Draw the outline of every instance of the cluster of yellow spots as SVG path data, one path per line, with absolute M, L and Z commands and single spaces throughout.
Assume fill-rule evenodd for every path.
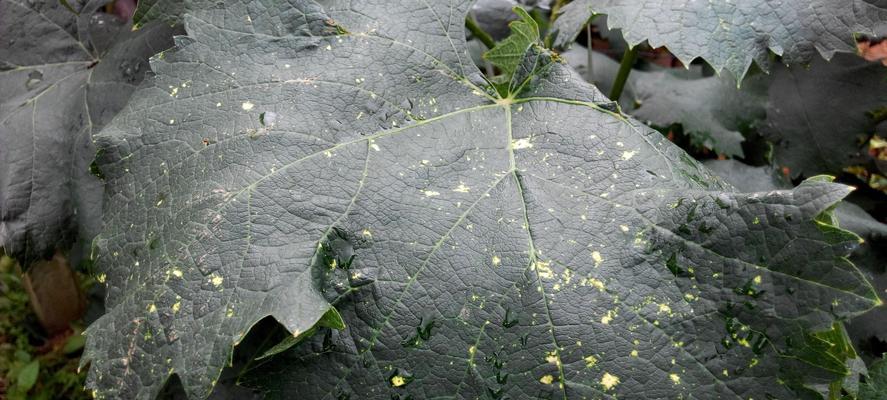
M 550 384 L 551 384 L 554 382 L 554 378 L 552 375 L 548 374 L 543 376 L 538 380 L 542 383 L 547 385 Z
M 210 278 L 210 281 L 214 286 L 219 287 L 221 286 L 224 280 L 225 279 L 221 276 L 215 273 L 213 273 Z
M 180 269 L 176 268 L 174 268 L 171 270 L 171 274 L 177 278 L 181 278 L 183 277 L 183 273 Z
M 589 355 L 585 357 L 584 356 L 584 360 L 587 368 L 592 368 L 597 364 L 598 360 L 594 355 Z
M 671 308 L 668 304 L 663 303 L 659 303 L 661 304 L 658 304 L 658 309 L 657 313 L 660 314 L 665 314 L 671 317 L 672 316 L 674 315 Z
M 534 268 L 540 277 L 546 279 L 551 279 L 554 277 L 554 273 L 550 266 L 550 261 L 536 261 L 532 264 Z
M 601 318 L 600 322 L 603 324 L 608 325 L 617 315 L 616 311 L 614 310 L 608 310 L 606 314 Z
M 557 351 L 555 349 L 554 351 L 548 352 L 546 355 L 545 359 L 548 363 L 558 365 L 560 365 L 561 362 Z
M 97 276 L 96 275 L 96 280 L 100 283 L 105 283 L 107 277 L 105 273 L 102 273 Z
M 600 383 L 606 390 L 610 390 L 620 383 L 620 379 L 618 377 L 607 372 L 605 372 L 601 378 Z
M 587 278 L 586 281 L 585 285 L 590 285 L 602 292 L 604 291 L 606 287 L 604 283 L 600 280 L 595 278 Z
M 592 260 L 594 261 L 594 265 L 595 267 L 599 267 L 603 261 L 603 258 L 600 252 L 594 250 L 591 254 Z

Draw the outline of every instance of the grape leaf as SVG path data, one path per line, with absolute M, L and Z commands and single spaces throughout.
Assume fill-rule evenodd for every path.
M 185 10 L 185 1 L 179 0 L 139 0 L 137 6 L 136 10 L 133 16 L 133 22 L 137 27 L 156 20 L 162 21 L 168 24 L 173 25 L 180 24 Z
M 814 61 L 809 69 L 780 67 L 775 70 L 769 92 L 770 102 L 766 119 L 760 128 L 762 135 L 775 144 L 773 151 L 774 163 L 782 167 L 788 167 L 792 177 L 809 176 L 825 173 L 837 174 L 855 161 L 864 159 L 863 143 L 875 130 L 876 122 L 868 113 L 887 103 L 887 69 L 878 63 L 868 62 L 860 57 L 850 54 L 841 54 L 830 62 L 822 60 Z
M 872 281 L 878 293 L 887 293 L 887 274 L 884 269 L 883 261 L 887 247 L 887 224 L 880 223 L 858 205 L 843 201 L 834 209 L 834 216 L 842 228 L 851 231 L 866 241 L 851 253 L 850 260 L 873 277 Z M 785 177 L 768 167 L 753 167 L 734 160 L 713 160 L 705 162 L 705 166 L 742 191 L 755 192 L 762 192 L 790 188 L 791 184 Z M 879 340 L 887 341 L 887 328 L 883 323 L 887 317 L 887 309 L 880 307 L 847 321 L 847 329 L 856 344 L 864 343 L 873 337 Z M 880 357 L 880 353 L 873 356 Z
M 704 59 L 717 71 L 725 70 L 742 80 L 753 60 L 765 70 L 769 69 L 768 49 L 782 56 L 783 62 L 790 64 L 809 64 L 817 53 L 830 60 L 836 51 L 853 52 L 855 48 L 854 34 L 874 34 L 887 28 L 887 9 L 882 5 L 860 0 L 838 1 L 831 0 L 747 1 L 714 0 L 688 2 L 684 0 L 577 0 L 564 7 L 554 27 L 559 32 L 556 44 L 563 46 L 574 40 L 582 26 L 594 12 L 608 15 L 608 22 L 611 28 L 621 28 L 627 41 L 633 46 L 646 40 L 654 47 L 665 46 L 686 65 L 699 56 Z
M 727 74 L 717 77 L 704 77 L 697 71 L 658 70 L 654 71 L 633 70 L 620 100 L 623 109 L 634 117 L 660 127 L 666 127 L 680 123 L 695 145 L 703 146 L 729 156 L 743 156 L 742 144 L 744 138 L 741 132 L 744 128 L 754 126 L 764 119 L 766 113 L 768 80 L 763 75 L 747 79 L 741 88 L 737 88 L 735 80 Z M 595 82 L 604 92 L 608 91 L 618 72 L 619 64 L 604 54 L 595 52 L 593 57 Z M 584 76 L 587 62 L 587 49 L 577 44 L 563 54 L 564 58 Z
M 89 173 L 89 164 L 95 156 L 90 135 L 107 123 L 126 102 L 149 68 L 146 58 L 172 45 L 173 27 L 151 26 L 136 32 L 114 16 L 96 11 L 107 1 L 74 2 L 35 2 L 10 0 L 0 3 L 0 37 L 4 38 L 0 47 L 0 90 L 4 95 L 0 102 L 0 158 L 3 172 L 0 176 L 0 246 L 25 265 L 36 259 L 49 257 L 58 249 L 67 250 L 78 235 L 87 239 L 96 233 L 101 211 L 101 182 Z M 69 7 L 76 7 L 77 15 Z
M 500 40 L 506 37 L 510 34 L 508 23 L 517 19 L 517 15 L 511 11 L 514 7 L 519 6 L 532 10 L 546 11 L 550 9 L 552 0 L 477 0 L 471 10 L 471 14 L 476 20 L 479 26 L 496 40 Z
M 877 362 L 869 369 L 869 373 L 867 381 L 860 385 L 859 400 L 887 400 L 887 359 L 882 359 Z
M 108 313 L 89 328 L 84 358 L 92 362 L 88 382 L 99 397 L 151 398 L 173 373 L 191 397 L 206 396 L 233 349 L 254 323 L 270 315 L 302 340 L 245 377 L 268 395 L 367 398 L 581 396 L 697 397 L 790 397 L 781 375 L 800 385 L 841 380 L 850 373 L 842 363 L 801 357 L 812 330 L 829 329 L 834 320 L 858 314 L 880 303 L 867 281 L 844 259 L 857 237 L 813 219 L 845 196 L 849 188 L 814 179 L 789 192 L 737 194 L 656 132 L 613 110 L 618 108 L 545 49 L 529 45 L 502 96 L 485 81 L 467 54 L 463 24 L 471 0 L 366 2 L 287 0 L 240 1 L 194 0 L 184 18 L 189 36 L 152 66 L 156 74 L 96 140 L 101 152 L 97 161 L 106 177 L 108 206 L 96 264 L 108 284 Z

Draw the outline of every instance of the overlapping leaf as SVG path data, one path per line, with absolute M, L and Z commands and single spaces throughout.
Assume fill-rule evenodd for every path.
M 565 45 L 574 39 L 583 25 L 594 12 L 608 15 L 608 22 L 611 28 L 620 28 L 630 44 L 635 45 L 647 40 L 654 47 L 665 46 L 685 64 L 700 56 L 718 71 L 725 69 L 741 80 L 753 61 L 766 70 L 769 66 L 768 54 L 770 50 L 782 56 L 786 64 L 806 64 L 812 61 L 817 53 L 829 60 L 836 51 L 855 51 L 854 34 L 873 34 L 887 30 L 887 8 L 879 3 L 862 0 L 836 1 L 832 0 L 746 1 L 715 0 L 711 1 L 659 0 L 577 0 L 564 7 L 555 27 L 559 31 L 558 44 Z
M 101 210 L 101 187 L 98 180 L 89 173 L 89 164 L 95 156 L 90 135 L 109 121 L 124 104 L 148 70 L 147 57 L 172 45 L 173 28 L 154 26 L 130 34 L 128 25 L 107 14 L 96 12 L 106 1 L 37 2 L 10 0 L 0 4 L 0 78 L 0 171 L 0 245 L 25 265 L 36 258 L 49 256 L 57 249 L 68 249 L 80 230 L 81 237 L 96 233 Z
M 845 168 L 862 159 L 865 152 L 863 145 L 874 132 L 876 124 L 870 113 L 887 103 L 887 68 L 878 63 L 868 62 L 856 55 L 842 54 L 830 62 L 818 59 L 807 69 L 799 67 L 792 68 L 780 67 L 774 71 L 772 84 L 769 90 L 770 104 L 768 108 L 766 121 L 761 125 L 761 133 L 775 144 L 773 154 L 774 162 L 781 167 L 788 167 L 792 176 L 811 176 L 823 173 L 838 174 Z
M 879 303 L 870 286 L 844 257 L 856 238 L 812 219 L 847 194 L 847 187 L 813 180 L 792 191 L 737 194 L 653 130 L 612 111 L 614 105 L 537 44 L 527 47 L 502 98 L 483 80 L 467 54 L 462 23 L 471 1 L 351 1 L 266 0 L 249 2 L 201 0 L 185 18 L 189 37 L 154 65 L 157 76 L 98 138 L 109 201 L 98 264 L 109 284 L 108 314 L 89 328 L 90 383 L 100 397 L 150 398 L 171 374 L 178 374 L 189 395 L 206 395 L 237 343 L 255 322 L 270 314 L 298 336 L 311 329 L 319 333 L 275 357 L 267 369 L 253 371 L 248 380 L 270 394 L 308 398 L 557 397 L 633 396 L 638 397 L 790 397 L 789 385 L 833 381 L 849 374 L 844 365 L 799 358 L 808 347 L 809 329 L 828 329 L 835 317 L 851 316 Z M 314 325 L 339 309 L 344 331 Z M 786 371 L 804 372 L 804 382 Z
M 704 77 L 698 72 L 668 70 L 652 71 L 632 70 L 620 103 L 624 110 L 639 119 L 660 127 L 667 127 L 673 124 L 681 124 L 693 143 L 729 156 L 743 156 L 742 144 L 744 138 L 741 132 L 744 128 L 754 126 L 764 119 L 766 112 L 766 97 L 768 80 L 761 76 L 748 79 L 741 89 L 736 87 L 736 81 L 727 74 L 717 77 Z M 604 92 L 608 92 L 618 72 L 619 64 L 604 54 L 598 53 L 593 56 L 595 82 Z M 587 62 L 587 48 L 577 45 L 564 53 L 564 58 L 584 76 Z

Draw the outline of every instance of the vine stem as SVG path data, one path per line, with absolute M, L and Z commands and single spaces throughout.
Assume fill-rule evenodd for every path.
M 492 49 L 495 45 L 495 41 L 490 34 L 484 31 L 477 23 L 471 15 L 468 15 L 465 20 L 465 25 L 468 30 L 472 33 L 472 35 L 482 42 L 488 49 Z
M 623 55 L 618 74 L 615 80 L 609 97 L 611 100 L 616 101 L 620 98 L 637 57 L 638 53 L 638 46 L 627 49 Z

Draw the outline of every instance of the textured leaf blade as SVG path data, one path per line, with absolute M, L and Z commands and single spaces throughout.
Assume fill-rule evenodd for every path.
M 171 373 L 179 374 L 188 394 L 205 396 L 234 345 L 257 320 L 271 314 L 297 335 L 313 328 L 320 333 L 296 345 L 250 379 L 267 392 L 308 397 L 477 396 L 592 396 L 634 393 L 648 397 L 702 396 L 787 397 L 792 393 L 777 381 L 792 351 L 782 340 L 870 308 L 878 301 L 855 267 L 841 260 L 853 243 L 828 239 L 812 220 L 848 193 L 845 186 L 811 181 L 792 191 L 757 194 L 736 194 L 655 131 L 612 111 L 613 103 L 543 51 L 531 45 L 515 72 L 525 84 L 508 99 L 496 98 L 480 77 L 465 48 L 463 21 L 471 2 L 322 2 L 268 0 L 261 4 L 232 1 L 200 8 L 185 17 L 189 38 L 153 66 L 157 75 L 98 138 L 110 201 L 98 264 L 109 280 L 109 313 L 90 328 L 87 354 L 94 360 L 89 382 L 101 396 L 151 397 Z M 334 304 L 346 327 L 341 331 L 314 325 Z M 835 378 L 826 365 L 812 366 L 822 380 Z
M 172 25 L 181 24 L 183 15 L 185 10 L 185 1 L 177 0 L 139 0 L 133 18 L 133 23 L 137 26 L 142 26 L 152 21 L 159 20 Z
M 4 166 L 0 181 L 0 245 L 25 265 L 38 258 L 50 256 L 58 249 L 67 250 L 78 235 L 87 240 L 97 233 L 101 210 L 101 184 L 88 170 L 94 154 L 91 135 L 109 121 L 124 105 L 148 70 L 147 57 L 172 45 L 173 27 L 151 26 L 140 32 L 130 34 L 128 26 L 110 15 L 97 12 L 103 1 L 69 2 L 81 15 L 77 15 L 59 2 L 29 2 L 13 0 L 0 3 L 0 36 L 6 38 L 0 48 L 0 89 L 4 94 L 0 108 L 0 158 Z M 113 36 L 117 42 L 108 41 Z
M 855 52 L 854 34 L 875 34 L 887 28 L 887 8 L 880 4 L 861 0 L 843 1 L 821 0 L 797 0 L 776 2 L 764 0 L 754 1 L 731 1 L 725 0 L 688 2 L 680 0 L 578 0 L 563 9 L 564 14 L 569 12 L 576 15 L 561 15 L 554 27 L 560 32 L 558 42 L 563 45 L 572 41 L 592 12 L 607 14 L 610 27 L 622 29 L 625 38 L 632 46 L 647 40 L 654 47 L 665 46 L 686 65 L 699 56 L 704 59 L 718 71 L 725 69 L 741 80 L 745 75 L 751 63 L 755 62 L 765 70 L 769 69 L 768 50 L 780 55 L 787 64 L 809 64 L 818 54 L 830 60 L 836 51 Z
M 837 174 L 856 160 L 864 159 L 862 145 L 875 130 L 876 123 L 868 113 L 887 103 L 887 68 L 877 63 L 868 62 L 856 55 L 842 54 L 830 62 L 815 61 L 809 69 L 780 67 L 775 69 L 769 95 L 771 102 L 768 108 L 767 117 L 761 127 L 761 133 L 775 144 L 773 153 L 774 163 L 789 169 L 792 177 L 811 176 L 824 173 Z
M 728 156 L 743 156 L 742 143 L 745 139 L 741 131 L 762 121 L 766 114 L 766 96 L 769 80 L 760 76 L 746 80 L 741 89 L 736 87 L 736 80 L 726 74 L 719 77 L 704 77 L 697 71 L 676 71 L 672 70 L 652 71 L 632 70 L 620 101 L 621 108 L 634 117 L 658 127 L 667 127 L 680 123 L 695 145 L 702 146 Z M 593 56 L 595 84 L 607 93 L 618 72 L 619 64 L 603 53 L 597 53 Z M 567 62 L 584 76 L 587 66 L 587 49 L 580 45 L 576 45 L 563 54 Z
M 533 18 L 522 7 L 514 7 L 513 10 L 518 16 L 518 20 L 509 23 L 512 34 L 484 54 L 483 57 L 494 65 L 502 69 L 505 74 L 510 75 L 514 73 L 530 46 L 539 41 L 539 27 Z

